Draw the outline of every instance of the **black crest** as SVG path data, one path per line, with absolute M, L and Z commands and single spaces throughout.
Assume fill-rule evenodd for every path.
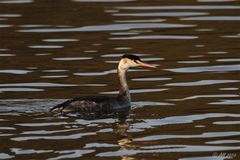
M 126 58 L 136 61 L 137 60 L 141 61 L 139 57 L 135 55 L 128 54 L 124 54 L 122 57 L 122 58 Z

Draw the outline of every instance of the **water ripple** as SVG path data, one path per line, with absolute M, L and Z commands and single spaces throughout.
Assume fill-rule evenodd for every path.
M 26 88 L 20 87 L 22 88 L 0 88 L 0 93 L 3 92 L 37 92 L 44 91 L 44 89 L 30 88 Z
M 163 69 L 165 70 L 173 72 L 182 73 L 192 73 L 209 72 L 214 72 L 231 71 L 240 71 L 240 65 L 219 65 L 215 66 L 210 66 L 194 67 L 187 67 L 179 68 L 167 69 Z
M 14 156 L 4 153 L 0 153 L 1 160 L 2 159 L 9 159 L 14 158 Z
M 238 90 L 240 88 L 234 87 L 224 87 L 226 88 L 221 88 L 218 90 L 223 90 L 228 91 L 226 90 L 231 91 Z
M 23 15 L 19 14 L 0 14 L 0 17 L 9 18 L 21 17 Z
M 119 7 L 115 7 L 115 9 L 133 10 L 189 10 L 213 10 L 230 9 L 240 9 L 240 6 L 228 5 L 180 5 L 176 6 L 173 5 L 169 6 L 133 6 Z
M 115 69 L 113 70 L 106 71 L 100 72 L 90 72 L 78 73 L 74 73 L 74 75 L 81 76 L 97 76 L 108 75 L 113 73 L 117 73 L 117 70 Z
M 240 105 L 240 100 L 222 100 L 219 102 L 212 102 L 208 104 L 221 105 Z
M 45 27 L 49 27 L 52 25 L 40 24 L 22 24 L 24 25 L 19 25 L 19 27 L 24 28 L 34 28 Z
M 102 123 L 112 124 L 116 122 L 116 120 L 111 118 L 104 118 L 106 119 L 102 119 L 90 120 L 78 119 L 74 120 L 76 121 L 76 124 L 86 125 L 87 126 L 88 125 Z
M 113 32 L 109 34 L 113 35 L 117 35 L 118 36 L 123 35 L 127 36 L 125 35 L 138 35 L 140 33 L 128 32 Z
M 154 12 L 152 13 L 114 13 L 113 16 L 127 16 L 142 17 L 157 17 L 155 16 L 160 17 L 158 16 L 165 17 L 177 17 L 192 16 L 198 16 L 207 15 L 210 13 L 202 12 L 157 12 L 159 13 Z
M 100 143 L 89 143 L 85 145 L 84 148 L 96 148 L 109 147 L 117 147 L 119 146 L 114 144 Z
M 212 146 L 202 145 L 156 145 L 158 146 L 142 147 L 139 149 L 134 149 L 136 150 L 130 149 L 132 150 L 127 149 L 123 149 L 116 151 L 105 152 L 97 154 L 97 156 L 102 157 L 113 157 L 120 156 L 133 155 L 145 153 L 168 153 L 181 152 L 179 153 L 186 152 L 205 152 L 224 151 L 230 151 L 239 150 L 240 148 L 240 147 L 236 146 L 238 147 L 232 146 L 234 147 L 222 146 L 216 146 L 210 145 Z
M 4 24 L 0 24 L 0 28 L 8 28 L 14 26 L 12 25 Z
M 166 20 L 164 19 L 145 19 L 143 20 L 116 20 L 113 22 L 122 23 L 153 23 L 154 21 L 154 23 L 158 22 L 162 22 Z
M 145 101 L 142 101 L 138 102 L 132 102 L 132 105 L 135 106 L 164 106 L 175 105 L 173 103 L 161 102 L 157 102 Z
M 240 121 L 216 121 L 218 122 L 214 122 L 213 124 L 220 125 L 239 125 L 240 123 Z
M 169 83 L 164 85 L 167 86 L 185 86 L 183 87 L 188 86 L 198 86 L 213 85 L 218 84 L 229 83 L 233 83 L 240 82 L 239 80 L 199 80 L 201 81 L 190 82 L 186 82 L 174 83 Z
M 116 50 L 129 50 L 133 48 L 128 47 L 117 47 L 113 49 Z
M 29 48 L 40 49 L 57 49 L 64 48 L 64 46 L 56 45 L 32 45 L 34 46 L 29 46 Z
M 21 70 L 17 69 L 19 70 L 15 69 L 10 69 L 12 70 L 8 69 L 10 70 L 0 70 L 0 73 L 13 74 L 25 74 L 33 72 L 34 71 L 26 70 Z
M 41 41 L 48 42 L 76 42 L 80 40 L 76 39 L 68 39 L 61 38 L 57 39 L 44 39 Z
M 52 28 L 34 29 L 29 29 L 17 30 L 20 32 L 37 32 L 42 33 L 65 32 L 78 32 L 95 31 L 110 31 L 125 30 L 136 29 L 155 28 L 181 28 L 190 27 L 194 27 L 195 25 L 174 24 L 155 23 L 137 23 L 139 24 L 134 23 L 130 24 L 129 23 L 127 24 L 116 24 L 92 26 L 88 26 L 76 28 Z
M 60 58 L 53 58 L 53 60 L 62 61 L 71 61 L 84 60 L 89 60 L 94 58 L 90 57 L 62 57 Z
M 207 144 L 223 144 L 236 143 L 240 143 L 240 140 L 217 140 L 213 141 L 209 141 L 205 143 Z
M 39 76 L 42 78 L 52 78 L 50 79 L 57 78 L 65 78 L 69 76 L 67 75 L 56 75 L 54 76 Z
M 1 1 L 0 2 L 0 3 L 7 4 L 20 4 L 27 3 L 31 3 L 34 1 L 32 0 L 3 0 Z
M 65 72 L 69 71 L 67 70 L 59 69 L 56 69 L 52 70 L 43 70 L 43 72 L 52 73 Z
M 96 150 L 66 150 L 62 151 L 56 151 L 53 153 L 63 154 L 65 155 L 61 155 L 54 158 L 50 158 L 46 160 L 53 160 L 68 159 L 77 158 L 81 157 L 85 154 L 91 153 L 95 151 Z
M 0 57 L 8 57 L 17 56 L 14 54 L 4 54 L 0 53 Z
M 222 59 L 218 59 L 215 61 L 220 62 L 240 62 L 240 58 L 226 58 Z
M 171 134 L 165 135 L 160 135 L 146 136 L 142 138 L 137 138 L 133 140 L 135 141 L 152 141 L 168 139 L 180 139 L 197 138 L 215 138 L 224 137 L 239 136 L 240 134 L 240 132 L 234 131 L 236 132 L 232 131 L 230 133 L 230 131 L 228 132 L 210 132 L 204 133 L 197 135 L 169 135 Z
M 0 127 L 0 130 L 16 130 L 16 128 L 10 127 Z
M 178 61 L 178 63 L 187 64 L 200 64 L 209 63 L 209 61 Z
M 181 40 L 196 39 L 199 37 L 197 36 L 181 35 L 151 35 L 147 36 L 140 36 L 124 37 L 120 37 L 108 38 L 111 40 L 139 40 L 154 39 L 172 39 Z
M 239 97 L 239 95 L 235 94 L 217 94 L 215 95 L 199 95 L 191 96 L 180 99 L 169 99 L 169 101 L 177 101 L 192 100 L 202 98 L 209 98 L 207 99 L 212 98 L 228 98 L 235 97 Z
M 211 54 L 215 55 L 222 54 L 227 54 L 229 52 L 221 51 L 209 51 L 211 52 L 207 52 L 207 54 Z
M 210 118 L 228 117 L 240 117 L 240 114 L 236 114 L 218 113 L 208 113 L 206 114 L 198 114 L 192 115 L 180 116 L 176 116 L 168 117 L 160 119 L 145 119 L 141 120 L 144 122 L 135 123 L 131 126 L 134 128 L 140 129 L 151 128 L 159 126 L 167 125 L 180 124 L 193 123 L 194 121 L 207 119 Z
M 83 137 L 83 136 L 87 136 L 96 135 L 96 133 L 94 132 L 86 132 L 84 133 L 80 133 L 68 135 L 56 136 L 31 136 L 21 137 L 17 137 L 11 138 L 11 140 L 16 141 L 21 141 L 36 140 L 59 140 L 66 139 L 64 140 L 69 139 L 79 139 Z
M 44 123 L 40 122 L 42 123 L 28 123 L 14 124 L 18 126 L 31 127 L 35 127 L 50 126 L 56 126 L 69 124 L 66 122 L 52 122 Z
M 179 20 L 183 20 L 198 21 L 240 21 L 240 16 L 206 16 L 202 17 L 194 17 L 182 18 Z
M 16 154 L 18 155 L 25 154 L 35 154 L 46 153 L 53 152 L 53 150 L 42 150 L 28 149 L 14 148 L 9 149 Z
M 41 82 L 38 82 L 34 83 L 20 83 L 4 84 L 0 84 L 0 87 L 19 87 L 17 86 L 24 87 L 68 87 L 79 86 L 76 84 L 67 84 L 53 83 Z

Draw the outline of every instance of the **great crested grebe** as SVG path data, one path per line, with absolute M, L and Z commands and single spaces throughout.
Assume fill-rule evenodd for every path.
M 126 79 L 126 74 L 127 70 L 131 67 L 137 67 L 141 66 L 144 67 L 157 68 L 153 65 L 142 62 L 138 56 L 126 54 L 122 56 L 118 66 L 118 74 L 120 82 L 120 87 L 118 96 L 114 97 L 100 96 L 90 96 L 78 97 L 71 100 L 69 100 L 58 105 L 50 109 L 50 112 L 64 113 L 78 113 L 83 114 L 90 113 L 105 114 L 109 114 L 116 111 L 116 110 L 120 110 L 125 108 L 129 108 L 131 105 L 131 99 Z

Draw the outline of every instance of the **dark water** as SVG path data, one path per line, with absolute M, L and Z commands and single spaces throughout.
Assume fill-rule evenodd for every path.
M 234 0 L 115 0 L 0 0 L 0 124 L 0 159 L 46 159 L 50 160 L 69 159 L 121 159 L 125 160 L 144 159 L 194 160 L 209 160 L 240 159 L 240 107 L 239 91 L 240 73 L 240 1 Z M 89 120 L 80 119 L 75 117 L 59 117 L 48 114 L 49 108 L 69 98 L 86 95 L 113 95 L 117 93 L 118 85 L 116 74 L 116 66 L 120 56 L 125 53 L 140 55 L 144 61 L 158 65 L 156 70 L 137 69 L 131 70 L 128 75 L 128 82 L 131 88 L 133 103 L 131 114 L 124 120 L 113 117 L 103 119 Z

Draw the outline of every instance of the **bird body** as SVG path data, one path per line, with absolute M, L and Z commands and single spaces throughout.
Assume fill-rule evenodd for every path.
M 130 106 L 131 105 L 129 101 L 123 100 L 122 101 L 122 97 L 116 97 L 98 96 L 86 96 L 82 97 L 79 97 L 69 100 L 54 107 L 50 110 L 51 112 L 70 113 L 75 113 L 73 112 L 80 113 L 88 113 L 105 114 L 109 114 L 113 112 L 113 111 L 117 111 Z
M 142 62 L 138 56 L 132 55 L 123 55 L 119 63 L 118 68 L 118 74 L 120 83 L 120 87 L 118 96 L 114 97 L 100 96 L 89 96 L 79 97 L 69 100 L 58 105 L 50 109 L 50 112 L 56 112 L 65 114 L 66 113 L 72 113 L 89 114 L 93 113 L 98 114 L 109 114 L 115 112 L 116 112 L 129 108 L 131 105 L 131 98 L 126 79 L 126 74 L 127 70 L 131 67 L 139 67 L 137 66 L 150 67 L 155 68 L 155 66 L 148 64 Z

